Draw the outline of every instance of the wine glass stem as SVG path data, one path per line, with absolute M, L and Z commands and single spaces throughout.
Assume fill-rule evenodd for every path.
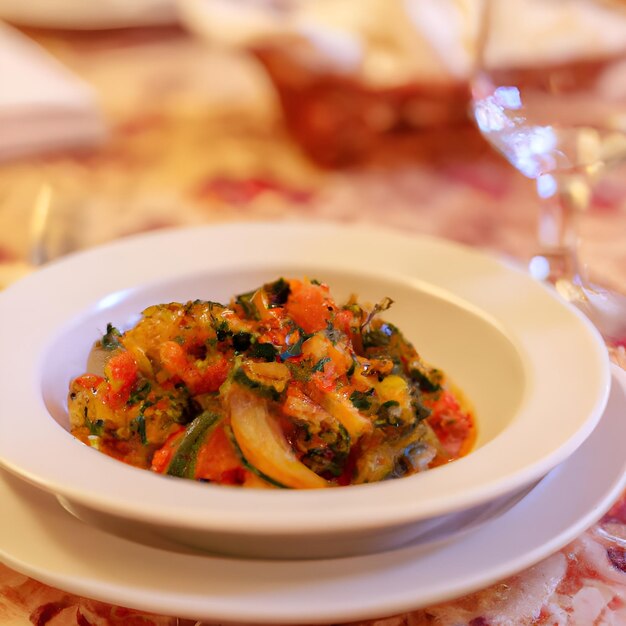
M 556 183 L 555 192 L 547 197 L 541 193 L 540 214 L 538 224 L 539 258 L 544 260 L 544 278 L 553 284 L 563 280 L 579 283 L 584 282 L 578 254 L 579 242 L 579 223 L 581 214 L 588 208 L 591 193 L 589 183 L 584 176 L 569 176 L 553 177 Z

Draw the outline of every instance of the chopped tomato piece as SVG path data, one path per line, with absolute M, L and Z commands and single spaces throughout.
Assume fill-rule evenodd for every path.
M 217 391 L 227 378 L 229 370 L 229 366 L 227 360 L 223 357 L 216 362 L 208 365 L 204 370 L 198 371 L 197 375 L 191 376 L 189 380 L 184 382 L 189 382 L 188 386 L 193 393 L 199 394 Z
M 247 476 L 249 472 L 245 468 L 241 467 L 232 468 L 225 471 L 221 474 L 219 481 L 220 484 L 231 485 L 243 485 L 246 481 Z
M 219 426 L 203 445 L 198 452 L 195 471 L 195 478 L 209 480 L 213 482 L 224 482 L 224 477 L 229 477 L 229 484 L 242 484 L 233 480 L 239 471 L 243 472 L 244 468 L 225 431 L 223 426 Z M 245 475 L 241 473 L 242 481 Z
M 136 379 L 138 374 L 138 368 L 134 357 L 130 352 L 124 351 L 117 354 L 110 359 L 105 366 L 105 374 L 112 391 L 117 392 L 132 386 Z
M 151 469 L 156 472 L 160 473 L 164 473 L 167 469 L 177 447 L 185 432 L 185 429 L 182 425 L 180 428 L 169 436 L 162 447 L 156 451 L 152 458 Z
M 336 313 L 334 321 L 334 325 L 342 331 L 347 335 L 350 336 L 351 332 L 351 328 L 350 327 L 353 320 L 354 316 L 352 312 L 346 309 L 342 309 Z
M 311 283 L 305 284 L 298 281 L 291 281 L 291 293 L 285 307 L 286 312 L 306 333 L 312 333 L 325 329 L 332 313 L 336 307 L 329 296 L 327 288 L 321 285 L 316 285 Z
M 137 379 L 138 373 L 138 367 L 134 357 L 130 352 L 124 351 L 113 356 L 106 364 L 104 370 L 105 376 L 108 383 L 108 389 L 105 395 L 105 401 L 112 409 L 119 409 L 126 403 L 129 398 L 131 390 Z
M 322 370 L 314 373 L 312 379 L 313 384 L 319 389 L 326 392 L 332 391 L 336 386 L 339 375 L 332 361 L 325 364 L 324 365 Z
M 163 365 L 168 372 L 178 375 L 182 378 L 181 374 L 187 369 L 189 365 L 185 351 L 182 346 L 174 341 L 165 341 L 160 347 L 159 354 L 162 361 Z
M 74 383 L 85 389 L 95 390 L 104 380 L 104 378 L 100 376 L 92 374 L 85 374 L 74 379 Z
M 448 453 L 455 458 L 464 454 L 473 443 L 475 436 L 475 426 L 469 413 L 463 411 L 454 396 L 450 391 L 445 390 L 439 393 L 439 397 L 435 401 L 428 399 L 423 403 L 433 411 L 427 419 L 441 443 Z
M 227 377 L 229 369 L 228 362 L 224 356 L 220 355 L 217 361 L 210 363 L 204 361 L 191 359 L 182 346 L 173 341 L 165 341 L 160 348 L 160 355 L 164 368 L 171 374 L 180 378 L 192 394 L 199 394 L 217 391 Z

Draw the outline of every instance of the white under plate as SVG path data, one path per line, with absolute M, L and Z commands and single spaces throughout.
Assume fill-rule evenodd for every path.
M 135 608 L 195 619 L 257 623 L 322 622 L 354 620 L 388 615 L 443 601 L 481 588 L 527 567 L 564 546 L 592 524 L 606 511 L 625 486 L 626 462 L 622 447 L 626 437 L 626 373 L 614 366 L 612 388 L 607 408 L 594 432 L 571 457 L 545 477 L 528 496 L 502 516 L 482 526 L 479 530 L 425 553 L 415 546 L 369 556 L 313 561 L 251 561 L 185 553 L 164 543 L 147 545 L 121 539 L 78 521 L 61 508 L 55 498 L 5 473 L 0 473 L 0 497 L 3 513 L 0 518 L 0 558 L 11 567 L 51 585 L 86 596 Z M 576 497 L 562 497 L 575 492 Z
M 59 497 L 80 516 L 90 512 L 142 524 L 182 543 L 232 555 L 293 558 L 350 556 L 397 548 L 423 534 L 424 526 L 530 487 L 571 454 L 593 430 L 604 410 L 611 379 L 606 347 L 588 320 L 549 289 L 522 272 L 478 251 L 440 239 L 405 235 L 384 229 L 301 222 L 266 222 L 174 230 L 126 239 L 54 262 L 0 293 L 0 345 L 9 358 L 0 369 L 0 465 Z M 84 372 L 91 347 L 109 323 L 126 330 L 146 307 L 155 303 L 204 299 L 222 302 L 280 276 L 318 278 L 329 284 L 339 302 L 356 293 L 364 302 L 376 302 L 386 295 L 395 301 L 385 318 L 400 327 L 427 362 L 442 369 L 465 394 L 475 411 L 479 433 L 472 453 L 454 463 L 399 480 L 374 483 L 343 489 L 245 490 L 171 479 L 122 464 L 77 441 L 68 434 L 67 393 L 70 380 Z

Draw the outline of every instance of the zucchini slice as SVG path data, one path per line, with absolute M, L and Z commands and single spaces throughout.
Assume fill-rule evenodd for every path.
M 255 468 L 263 475 L 270 478 L 273 482 L 292 488 L 319 488 L 328 487 L 329 483 L 299 461 L 273 418 L 268 411 L 266 401 L 254 393 L 237 385 L 233 385 L 228 396 L 232 431 L 238 446 L 247 463 Z
M 223 416 L 209 411 L 204 411 L 194 419 L 187 428 L 183 437 L 171 460 L 166 473 L 173 476 L 193 479 L 195 474 L 195 467 L 198 453 L 201 446 L 209 435 L 221 420 Z
M 256 477 L 259 484 L 253 486 L 258 486 L 284 488 L 288 488 L 287 486 L 266 475 L 248 461 L 244 455 L 238 443 L 230 426 L 226 425 L 225 430 L 226 434 L 241 462 L 246 469 L 247 469 Z
M 286 365 L 278 362 L 264 362 L 244 361 L 239 368 L 235 370 L 233 377 L 236 382 L 252 390 L 258 395 L 274 400 L 278 400 L 284 391 L 290 378 L 290 371 Z

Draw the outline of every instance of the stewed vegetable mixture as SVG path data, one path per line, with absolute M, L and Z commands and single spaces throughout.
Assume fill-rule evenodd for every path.
M 68 403 L 72 433 L 83 442 L 121 461 L 160 473 L 214 483 L 252 487 L 318 488 L 364 483 L 409 475 L 458 458 L 470 450 L 475 436 L 475 424 L 470 412 L 463 407 L 441 371 L 427 365 L 397 327 L 381 318 L 392 303 L 387 297 L 371 308 L 359 304 L 355 296 L 338 306 L 326 285 L 314 280 L 280 279 L 233 298 L 228 306 L 206 300 L 155 305 L 147 308 L 136 326 L 122 333 L 110 324 L 94 349 L 104 357 L 103 375 L 87 373 L 71 381 Z

